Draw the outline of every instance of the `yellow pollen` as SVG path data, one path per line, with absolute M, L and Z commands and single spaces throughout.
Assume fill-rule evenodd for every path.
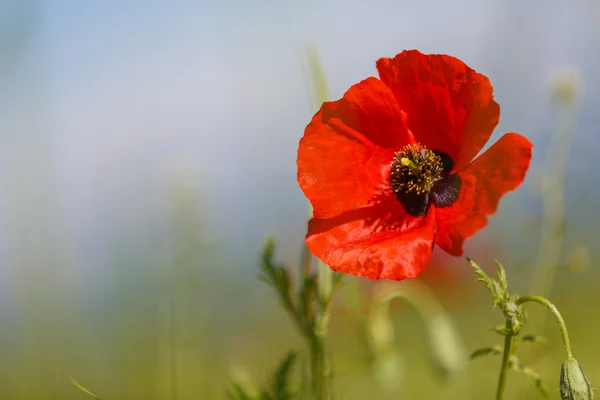
M 441 179 L 442 167 L 441 157 L 433 151 L 420 144 L 408 145 L 401 150 L 395 153 L 394 158 L 391 164 L 391 189 L 396 193 L 404 192 L 405 193 L 414 192 L 417 194 L 421 194 L 431 189 L 436 182 Z

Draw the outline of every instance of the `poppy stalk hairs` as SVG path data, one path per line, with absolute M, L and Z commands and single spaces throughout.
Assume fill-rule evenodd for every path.
M 487 216 L 495 212 L 502 195 L 517 188 L 522 182 L 530 164 L 532 145 L 528 139 L 518 133 L 507 133 L 478 157 L 474 159 L 487 142 L 499 121 L 500 108 L 493 98 L 493 89 L 487 77 L 475 71 L 458 59 L 447 55 L 428 55 L 409 49 L 392 58 L 380 58 L 376 64 L 380 79 L 370 77 L 352 86 L 340 100 L 324 103 L 308 125 L 299 144 L 297 161 L 299 185 L 313 207 L 313 217 L 309 222 L 305 242 L 313 254 L 338 272 L 374 279 L 400 280 L 417 276 L 427 265 L 435 243 L 452 256 L 463 255 L 463 241 L 487 225 Z

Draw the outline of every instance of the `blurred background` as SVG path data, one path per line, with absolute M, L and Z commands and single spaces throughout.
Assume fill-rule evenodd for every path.
M 307 203 L 296 183 L 296 145 L 314 111 L 306 71 L 306 47 L 313 44 L 320 56 L 332 100 L 340 97 L 349 86 L 376 73 L 375 61 L 411 48 L 456 56 L 490 78 L 503 113 L 491 143 L 508 131 L 522 132 L 535 144 L 532 168 L 521 189 L 504 197 L 486 229 L 467 243 L 466 254 L 489 268 L 494 257 L 504 261 L 513 290 L 528 293 L 538 255 L 538 242 L 545 225 L 543 182 L 554 138 L 562 136 L 567 179 L 554 182 L 564 194 L 565 222 L 560 224 L 562 250 L 550 296 L 566 317 L 575 353 L 593 382 L 600 382 L 600 344 L 595 340 L 600 327 L 597 259 L 600 190 L 597 172 L 600 89 L 600 2 L 593 0 L 516 0 L 394 1 L 290 0 L 158 1 L 1 0 L 0 5 L 0 399 L 83 399 L 87 397 L 69 382 L 70 375 L 103 399 L 223 399 L 232 376 L 244 377 L 260 386 L 287 350 L 305 348 L 270 289 L 256 279 L 258 254 L 266 234 L 276 235 L 279 258 L 293 267 L 297 262 L 307 220 Z M 488 399 L 494 394 L 500 358 L 474 360 L 457 380 L 443 382 L 431 367 L 419 315 L 399 302 L 393 308 L 397 347 L 405 362 L 403 382 L 389 389 L 373 375 L 359 298 L 368 302 L 372 283 L 348 277 L 349 284 L 339 292 L 329 337 L 339 399 L 443 398 Z M 468 350 L 502 341 L 486 328 L 503 322 L 465 261 L 437 252 L 424 278 L 446 308 Z M 551 342 L 540 357 L 539 346 L 522 356 L 536 368 L 556 399 L 562 351 L 556 327 L 549 323 L 544 332 Z M 515 373 L 508 378 L 508 398 L 541 398 L 525 378 Z M 556 85 L 562 82 L 576 94 L 569 106 L 556 104 Z M 532 321 L 545 310 L 532 306 Z

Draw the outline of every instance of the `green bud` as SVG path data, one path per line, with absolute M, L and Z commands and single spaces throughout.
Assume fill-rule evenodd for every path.
M 511 301 L 507 301 L 503 307 L 503 311 L 504 315 L 510 322 L 510 330 L 513 335 L 518 335 L 521 329 L 523 320 L 523 316 L 521 311 L 519 307 L 515 303 Z
M 579 363 L 575 358 L 569 357 L 562 365 L 561 370 L 560 385 L 561 400 L 592 400 L 594 396 L 592 388 Z

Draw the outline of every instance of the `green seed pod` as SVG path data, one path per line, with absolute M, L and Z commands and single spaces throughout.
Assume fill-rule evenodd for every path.
M 564 361 L 561 368 L 560 385 L 561 400 L 592 400 L 594 396 L 592 388 L 579 363 L 575 358 L 570 357 L 565 361 Z

